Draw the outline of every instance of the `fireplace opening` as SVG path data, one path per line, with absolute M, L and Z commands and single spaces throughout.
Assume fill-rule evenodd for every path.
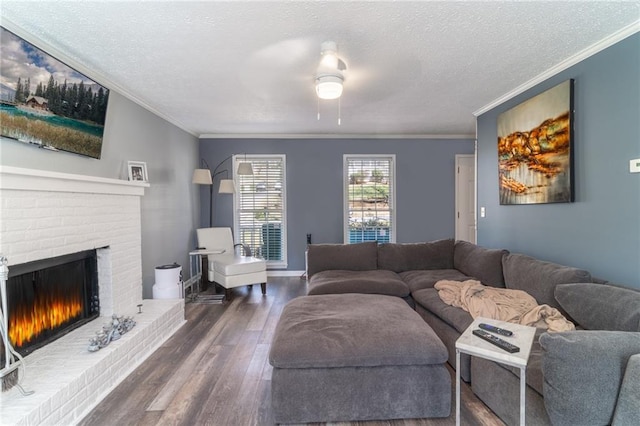
M 96 250 L 91 250 L 58 257 L 13 266 L 9 267 L 9 278 L 7 282 L 7 305 L 9 338 L 15 350 L 24 356 L 60 337 L 78 327 L 99 316 L 99 301 L 97 259 Z M 4 347 L 0 353 L 4 364 Z

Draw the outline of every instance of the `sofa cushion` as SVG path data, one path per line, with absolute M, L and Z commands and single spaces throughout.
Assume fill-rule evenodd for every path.
M 455 269 L 441 269 L 439 270 L 418 270 L 401 272 L 399 275 L 403 281 L 407 284 L 412 292 L 425 288 L 430 288 L 434 287 L 435 283 L 441 280 L 464 281 L 472 278 Z
M 600 425 L 611 424 L 625 368 L 631 355 L 640 353 L 640 332 L 594 331 L 582 330 L 573 332 L 546 333 L 540 336 L 540 344 L 544 352 L 542 365 L 544 380 L 543 388 L 546 409 L 553 424 L 564 425 Z
M 314 274 L 309 281 L 308 286 L 308 295 L 348 293 L 358 293 L 379 294 L 400 297 L 405 297 L 409 295 L 409 287 L 400 278 L 396 273 L 386 270 L 358 271 L 339 270 L 327 270 Z
M 342 295 L 327 295 L 295 298 L 284 307 L 274 334 L 269 357 L 271 365 L 280 368 L 306 368 L 422 365 L 443 364 L 449 358 L 446 348 L 430 327 L 401 299 L 387 296 L 346 294 Z
M 640 292 L 618 286 L 589 283 L 576 283 L 574 284 L 563 284 L 555 287 L 555 298 L 565 311 L 582 327 L 589 330 L 640 331 Z
M 377 269 L 377 242 L 366 242 L 354 244 L 312 244 L 307 247 L 307 258 L 308 262 L 307 271 L 309 277 L 312 277 L 315 273 L 326 270 L 343 270 L 360 271 L 373 270 Z
M 618 426 L 631 425 L 638 422 L 638 413 L 640 413 L 640 353 L 630 357 L 627 364 L 617 403 L 612 426 Z
M 591 282 L 591 278 L 590 273 L 584 270 L 572 267 L 557 264 L 536 259 L 526 255 L 514 253 L 506 255 L 503 259 L 503 269 L 505 282 L 507 288 L 521 290 L 525 291 L 535 298 L 539 304 L 545 304 L 559 309 L 564 316 L 566 312 L 555 298 L 554 293 L 556 284 Z
M 463 333 L 466 329 L 473 321 L 473 319 L 470 314 L 462 309 L 448 305 L 441 300 L 436 289 L 434 288 L 426 288 L 411 293 L 415 303 L 420 305 L 437 317 L 457 330 L 458 332 Z
M 497 287 L 505 287 L 505 283 L 503 273 L 502 259 L 504 255 L 508 254 L 508 251 L 503 249 L 490 249 L 479 246 L 466 241 L 458 241 L 455 242 L 454 253 L 454 268 L 468 276 L 476 278 L 486 285 Z
M 454 239 L 444 239 L 435 241 L 423 243 L 387 243 L 378 245 L 378 252 L 377 265 L 378 269 L 385 269 L 397 272 L 416 270 L 449 269 L 453 269 L 453 257 Z

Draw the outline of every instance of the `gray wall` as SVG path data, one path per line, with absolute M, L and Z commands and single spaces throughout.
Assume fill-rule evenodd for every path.
M 304 253 L 306 246 L 306 234 L 311 232 L 313 243 L 343 243 L 343 154 L 396 154 L 396 166 L 397 242 L 415 242 L 454 237 L 455 231 L 455 180 L 454 167 L 456 154 L 474 154 L 474 140 L 311 139 L 201 139 L 200 153 L 212 168 L 232 153 L 265 154 L 286 154 L 287 189 L 288 251 L 288 270 L 304 270 Z M 233 226 L 233 201 L 230 195 L 214 194 L 214 226 Z M 208 214 L 209 191 L 204 186 L 201 190 L 201 226 L 208 226 Z M 224 166 L 219 169 L 228 168 L 232 165 L 230 159 Z
M 640 289 L 640 174 L 629 174 L 629 160 L 640 157 L 640 35 L 636 34 L 562 72 L 545 82 L 488 112 L 478 118 L 478 206 L 486 207 L 486 218 L 478 218 L 478 244 L 490 247 L 503 247 L 515 252 L 526 253 L 543 259 L 587 269 L 595 276 Z M 497 146 L 496 120 L 500 113 L 541 92 L 569 78 L 575 79 L 575 203 L 565 204 L 500 206 L 498 197 Z
M 0 163 L 4 165 L 118 179 L 127 179 L 127 160 L 146 161 L 150 184 L 141 200 L 142 220 L 142 257 L 143 297 L 148 298 L 152 296 L 151 288 L 155 280 L 155 266 L 175 262 L 181 264 L 187 275 L 189 270 L 188 253 L 195 245 L 195 229 L 199 219 L 199 194 L 191 181 L 192 173 L 198 162 L 198 139 L 111 90 L 102 151 L 102 158 L 98 160 L 62 152 L 51 152 L 6 139 L 0 139 Z

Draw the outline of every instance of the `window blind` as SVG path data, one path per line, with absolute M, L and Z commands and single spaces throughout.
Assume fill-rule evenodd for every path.
M 234 170 L 237 170 L 238 164 L 244 162 L 252 163 L 253 175 L 236 175 L 237 191 L 235 196 L 234 225 L 234 233 L 241 243 L 248 245 L 251 249 L 253 255 L 264 258 L 269 266 L 276 267 L 286 267 L 286 214 L 285 155 L 258 156 L 254 155 L 239 155 L 234 157 Z
M 395 168 L 394 164 L 395 156 L 391 155 L 347 155 L 344 162 L 345 222 L 345 243 L 355 243 L 367 241 L 388 242 L 395 242 L 395 213 L 394 209 L 395 191 Z

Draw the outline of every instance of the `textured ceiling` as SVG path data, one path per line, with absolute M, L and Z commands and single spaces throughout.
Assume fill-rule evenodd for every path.
M 80 66 L 101 84 L 121 93 L 195 135 L 473 135 L 476 127 L 473 113 L 502 98 L 611 35 L 636 33 L 640 27 L 640 1 L 620 2 L 593 1 L 507 2 L 348 2 L 285 1 L 269 2 L 166 1 L 32 2 L 2 0 L 2 25 L 35 43 L 62 54 L 67 61 Z M 341 125 L 337 123 L 338 101 L 318 101 L 313 88 L 314 73 L 319 61 L 320 43 L 328 39 L 337 42 L 340 56 L 346 63 L 344 93 L 340 103 Z

